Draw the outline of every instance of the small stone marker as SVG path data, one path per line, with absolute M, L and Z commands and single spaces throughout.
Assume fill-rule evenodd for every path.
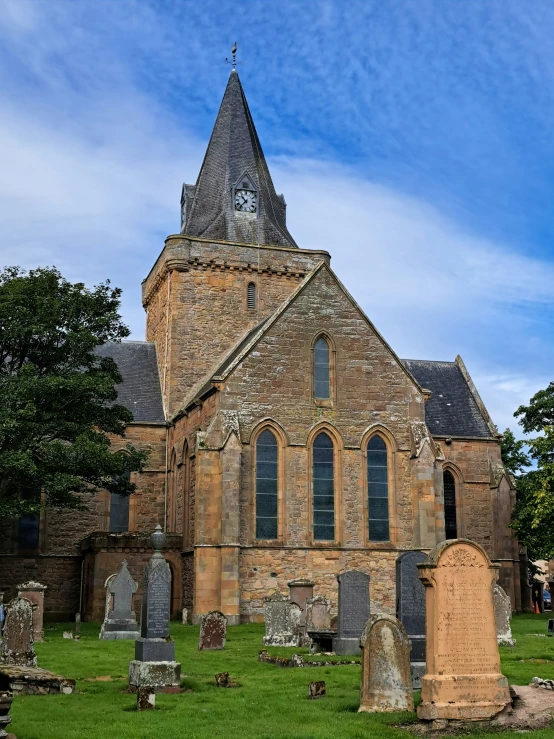
M 129 572 L 126 560 L 123 560 L 119 572 L 114 576 L 109 578 L 108 591 L 113 598 L 113 606 L 108 612 L 102 625 L 99 637 L 105 640 L 131 639 L 136 640 L 140 635 L 135 613 L 132 609 L 133 603 L 133 597 L 139 587 Z M 106 597 L 106 603 L 111 602 L 111 598 Z
M 502 587 L 495 583 L 493 587 L 493 595 L 497 637 L 498 644 L 502 646 L 508 646 L 512 647 L 516 644 L 515 640 L 512 636 L 510 621 L 511 621 L 512 609 L 511 601 L 509 597 Z
M 202 616 L 200 628 L 199 645 L 198 650 L 219 650 L 224 649 L 226 642 L 227 619 L 220 611 L 212 611 Z
M 306 619 L 306 601 L 313 596 L 314 582 L 306 579 L 297 579 L 288 583 L 289 591 L 289 597 L 290 601 L 299 605 L 302 611 L 301 620 L 301 625 L 305 625 Z
M 187 608 L 183 608 L 182 611 L 182 623 L 183 625 L 187 625 L 188 623 L 188 610 Z
M 150 688 L 151 692 L 162 690 L 178 689 L 180 685 L 180 664 L 175 661 L 175 645 L 170 636 L 171 576 L 170 568 L 161 551 L 165 543 L 165 535 L 158 524 L 151 537 L 151 541 L 154 551 L 144 570 L 143 593 L 141 616 L 141 635 L 135 642 L 135 658 L 129 665 L 129 685 L 134 688 Z
M 388 614 L 376 614 L 368 619 L 359 643 L 362 651 L 362 675 L 360 712 L 414 711 L 412 682 L 410 671 L 410 642 L 402 623 Z
M 351 570 L 338 575 L 338 621 L 337 636 L 333 641 L 333 647 L 336 654 L 345 655 L 360 653 L 359 641 L 370 614 L 369 587 L 370 578 L 368 574 L 359 571 Z
M 81 619 L 81 615 L 78 611 L 75 615 L 75 631 L 76 635 L 80 635 Z
M 417 564 L 427 560 L 427 555 L 419 551 L 409 551 L 401 554 L 396 561 L 396 599 L 397 609 L 396 616 L 402 623 L 411 642 L 410 658 L 412 679 L 412 687 L 420 690 L 422 677 L 425 673 L 425 588 L 419 577 Z
M 148 687 L 140 687 L 136 689 L 137 711 L 150 710 L 155 710 L 155 692 L 152 688 Z
M 17 586 L 19 596 L 23 597 L 30 601 L 35 607 L 33 611 L 33 633 L 35 642 L 43 642 L 44 638 L 43 626 L 44 610 L 44 601 L 46 586 L 34 581 L 28 581 Z
M 37 661 L 34 649 L 33 628 L 33 606 L 30 601 L 25 598 L 18 596 L 9 603 L 6 608 L 6 616 L 2 642 L 0 648 L 0 663 L 33 667 L 37 666 Z
M 496 579 L 498 565 L 492 565 L 485 551 L 475 543 L 462 538 L 441 543 L 430 554 L 427 561 L 418 566 L 420 576 L 426 588 L 426 655 L 427 671 L 422 679 L 421 702 L 417 710 L 419 718 L 425 720 L 451 720 L 472 721 L 490 719 L 504 709 L 511 701 L 507 679 L 501 673 L 494 612 L 492 586 Z
M 324 697 L 326 696 L 326 685 L 325 681 L 316 681 L 308 684 L 308 699 L 312 700 Z
M 215 675 L 216 687 L 225 688 L 234 688 L 239 686 L 232 680 L 231 680 L 228 672 L 223 672 Z

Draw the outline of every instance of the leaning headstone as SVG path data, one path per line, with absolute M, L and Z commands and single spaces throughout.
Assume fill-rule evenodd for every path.
M 37 663 L 34 647 L 33 628 L 33 606 L 28 599 L 17 596 L 6 606 L 6 616 L 2 642 L 0 648 L 0 663 L 35 667 Z
M 302 611 L 301 621 L 301 625 L 304 625 L 306 620 L 306 601 L 313 596 L 314 581 L 304 579 L 297 579 L 288 583 L 289 591 L 289 600 L 299 605 Z
M 277 592 L 271 596 L 265 598 L 265 635 L 263 639 L 264 646 L 299 646 L 299 638 L 298 634 L 293 633 L 293 625 L 292 621 L 298 621 L 298 612 L 301 609 L 296 604 L 291 604 L 289 600 L 279 592 Z M 297 606 L 292 609 L 293 605 Z
M 421 679 L 425 673 L 425 588 L 419 577 L 417 564 L 425 561 L 428 557 L 425 553 L 418 551 L 408 551 L 400 555 L 396 561 L 396 616 L 402 622 L 411 642 L 410 658 L 412 679 L 412 685 L 414 689 L 421 689 Z
M 360 712 L 414 711 L 412 682 L 410 671 L 410 642 L 402 623 L 388 614 L 377 614 L 370 617 L 366 624 L 360 640 L 360 645 L 362 652 L 362 674 Z
M 224 649 L 226 641 L 227 618 L 220 611 L 212 611 L 202 616 L 200 628 L 199 645 L 198 650 L 219 650 Z
M 139 628 L 133 608 L 133 597 L 139 587 L 129 572 L 126 560 L 123 560 L 119 571 L 115 577 L 110 579 L 108 587 L 109 592 L 113 598 L 113 607 L 109 611 L 102 625 L 99 637 L 104 640 L 138 639 L 140 637 Z
M 44 639 L 43 625 L 44 613 L 44 594 L 47 587 L 38 582 L 28 581 L 17 586 L 18 592 L 18 596 L 23 597 L 30 601 L 35 607 L 33 611 L 33 633 L 35 642 L 42 642 Z
M 132 688 L 149 688 L 156 691 L 172 688 L 178 688 L 180 684 L 180 664 L 175 661 L 175 645 L 170 636 L 171 576 L 170 568 L 161 551 L 165 543 L 165 536 L 159 524 L 150 538 L 154 552 L 144 570 L 140 636 L 135 642 L 135 659 L 130 663 L 129 674 L 129 682 Z
M 502 587 L 497 584 L 493 585 L 493 595 L 497 637 L 498 644 L 501 646 L 515 646 L 516 642 L 512 635 L 510 621 L 511 623 L 512 608 L 511 601 L 509 597 Z
M 359 571 L 351 570 L 338 575 L 338 619 L 337 636 L 333 641 L 333 648 L 336 654 L 344 655 L 359 654 L 360 650 L 359 641 L 370 614 L 369 587 L 370 578 L 368 574 Z
M 444 541 L 431 552 L 426 562 L 418 565 L 420 576 L 426 588 L 426 673 L 422 679 L 421 702 L 417 710 L 420 719 L 431 721 L 473 721 L 490 719 L 504 709 L 511 701 L 507 679 L 501 673 L 495 621 L 492 586 L 497 576 L 498 565 L 492 565 L 485 551 L 476 543 L 463 539 Z

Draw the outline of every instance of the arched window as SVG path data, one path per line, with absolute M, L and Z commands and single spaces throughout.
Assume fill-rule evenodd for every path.
M 334 541 L 335 537 L 334 504 L 334 448 L 332 440 L 325 432 L 321 432 L 314 441 L 313 446 L 313 529 L 315 541 Z
M 258 437 L 256 444 L 256 539 L 278 539 L 278 443 L 276 437 L 270 430 L 266 429 Z
M 388 456 L 386 443 L 380 436 L 376 435 L 369 440 L 367 448 L 368 511 L 369 533 L 369 541 L 381 542 L 390 540 L 389 522 Z
M 247 305 L 248 309 L 255 309 L 256 305 L 256 286 L 254 282 L 249 282 L 247 288 Z
M 445 470 L 443 474 L 444 498 L 445 533 L 446 539 L 453 539 L 457 538 L 456 494 L 456 485 L 454 476 L 449 470 Z
M 329 344 L 325 338 L 321 337 L 315 342 L 314 349 L 314 397 L 317 399 L 330 399 L 330 357 Z

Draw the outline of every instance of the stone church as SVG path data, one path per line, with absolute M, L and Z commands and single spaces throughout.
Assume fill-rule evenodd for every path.
M 371 610 L 395 613 L 395 562 L 402 550 L 429 550 L 445 538 L 466 537 L 480 543 L 500 568 L 499 581 L 511 597 L 514 609 L 520 610 L 522 561 L 509 524 L 515 493 L 501 462 L 500 437 L 460 356 L 451 361 L 401 360 L 332 271 L 328 251 L 301 248 L 287 229 L 285 196 L 276 193 L 237 71 L 232 70 L 196 184 L 182 186 L 180 234 L 169 236 L 141 288 L 146 317 L 146 341 L 102 346 L 101 352 L 117 361 L 123 377 L 118 400 L 135 414 L 126 439 L 150 452 L 146 470 L 136 477 L 137 491 L 129 499 L 98 492 L 85 513 L 48 511 L 14 521 L 1 545 L 0 586 L 8 598 L 17 583 L 32 579 L 47 584 L 45 611 L 51 619 L 69 618 L 79 611 L 86 620 L 103 618 L 106 579 L 126 559 L 137 582 L 150 552 L 147 538 L 158 522 L 168 531 L 166 555 L 172 570 L 172 606 L 175 617 L 184 606 L 193 617 L 218 608 L 234 623 L 263 620 L 263 598 L 298 577 L 313 579 L 316 592 L 337 601 L 337 574 L 352 567 L 370 573 Z

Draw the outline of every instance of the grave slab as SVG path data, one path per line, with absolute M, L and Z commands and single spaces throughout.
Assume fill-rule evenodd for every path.
M 370 614 L 369 588 L 370 578 L 368 574 L 360 571 L 352 570 L 338 575 L 338 614 L 337 635 L 333 642 L 333 649 L 336 654 L 343 655 L 360 654 L 360 648 L 359 641 Z

